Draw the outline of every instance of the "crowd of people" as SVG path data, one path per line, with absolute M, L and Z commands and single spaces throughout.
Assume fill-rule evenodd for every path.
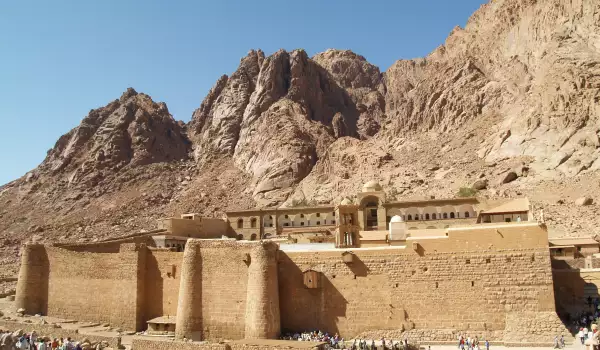
M 22 331 L 10 332 L 0 330 L 0 350 L 81 350 L 102 349 L 102 344 L 98 343 L 93 348 L 91 343 L 86 339 L 80 342 L 73 340 L 70 338 L 55 338 L 53 339 L 36 334 L 36 332 L 28 333 L 23 333 Z
M 307 341 L 320 342 L 327 342 L 331 348 L 336 349 L 363 350 L 372 350 L 376 349 L 391 350 L 408 350 L 409 348 L 408 339 L 406 338 L 402 341 L 396 341 L 389 339 L 382 338 L 377 341 L 374 339 L 354 339 L 346 341 L 336 333 L 333 336 L 328 333 L 319 330 L 315 331 L 289 333 L 285 333 L 281 336 L 281 340 Z
M 471 336 L 466 336 L 462 334 L 458 334 L 458 348 L 461 350 L 481 350 L 481 344 L 479 339 L 476 335 L 474 338 L 469 337 Z M 486 350 L 489 350 L 490 346 L 489 341 L 485 340 L 483 344 L 484 345 Z

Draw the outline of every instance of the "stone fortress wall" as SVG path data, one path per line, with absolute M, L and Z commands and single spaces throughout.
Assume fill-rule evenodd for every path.
M 526 222 L 448 229 L 445 236 L 410 239 L 404 246 L 353 249 L 351 262 L 343 260 L 341 248 L 322 251 L 280 251 L 276 243 L 265 241 L 206 240 L 190 239 L 183 253 L 150 248 L 143 244 L 122 244 L 118 253 L 81 252 L 55 246 L 27 245 L 23 248 L 22 265 L 17 288 L 17 305 L 30 313 L 109 323 L 125 329 L 144 330 L 149 319 L 165 315 L 176 315 L 176 338 L 217 340 L 251 338 L 265 339 L 277 337 L 282 330 L 300 331 L 318 328 L 350 338 L 364 332 L 380 330 L 445 330 L 452 329 L 489 334 L 495 340 L 510 342 L 551 342 L 554 336 L 565 330 L 555 313 L 553 284 L 547 233 L 543 225 Z M 307 286 L 306 275 L 315 280 Z

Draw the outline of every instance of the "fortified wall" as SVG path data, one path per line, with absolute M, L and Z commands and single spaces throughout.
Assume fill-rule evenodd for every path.
M 24 245 L 17 294 L 17 307 L 22 307 L 29 313 L 111 323 L 125 329 L 144 330 L 146 322 L 154 317 L 176 315 L 176 337 L 201 340 L 277 338 L 282 330 L 299 331 L 317 329 L 340 334 L 347 339 L 366 332 L 391 331 L 423 334 L 421 341 L 437 339 L 443 334 L 453 342 L 452 330 L 488 336 L 490 340 L 512 343 L 546 343 L 565 330 L 555 312 L 553 284 L 547 233 L 543 224 L 525 223 L 495 224 L 449 229 L 441 236 L 409 237 L 403 245 L 372 248 L 334 249 L 319 251 L 281 250 L 274 242 L 189 239 L 183 253 L 150 248 L 142 244 L 123 244 L 117 253 L 93 253 L 39 245 Z

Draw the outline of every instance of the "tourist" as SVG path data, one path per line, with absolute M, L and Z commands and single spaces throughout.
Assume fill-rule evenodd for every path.
M 371 341 L 371 348 L 369 349 L 374 350 L 376 349 L 376 347 L 374 339 Z
M 43 339 L 41 337 L 39 340 L 39 343 L 37 347 L 37 350 L 47 350 L 47 346 Z
M 57 337 L 56 339 L 55 337 L 51 344 L 51 349 L 54 350 L 58 349 L 59 345 Z
M 488 340 L 486 338 L 485 343 L 486 350 L 489 350 L 490 348 L 490 344 Z
M 584 345 L 585 340 L 585 336 L 583 330 L 583 328 L 580 328 L 578 333 L 577 334 L 577 338 L 579 338 L 582 345 Z

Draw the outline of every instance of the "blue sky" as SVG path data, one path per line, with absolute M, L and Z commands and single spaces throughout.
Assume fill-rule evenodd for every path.
M 278 1 L 270 0 L 160 1 L 156 0 L 48 1 L 0 1 L 0 185 L 15 179 L 38 165 L 59 137 L 77 125 L 88 112 L 117 98 L 128 86 L 151 95 L 155 101 L 165 101 L 175 119 L 187 121 L 219 76 L 233 72 L 244 55 L 251 49 L 262 49 L 268 55 L 281 48 L 288 49 L 303 48 L 311 55 L 331 48 L 350 49 L 364 56 L 384 71 L 397 59 L 422 57 L 441 44 L 455 25 L 464 26 L 469 16 L 486 1 L 482 0 L 400 0 L 378 1 L 332 0 Z

